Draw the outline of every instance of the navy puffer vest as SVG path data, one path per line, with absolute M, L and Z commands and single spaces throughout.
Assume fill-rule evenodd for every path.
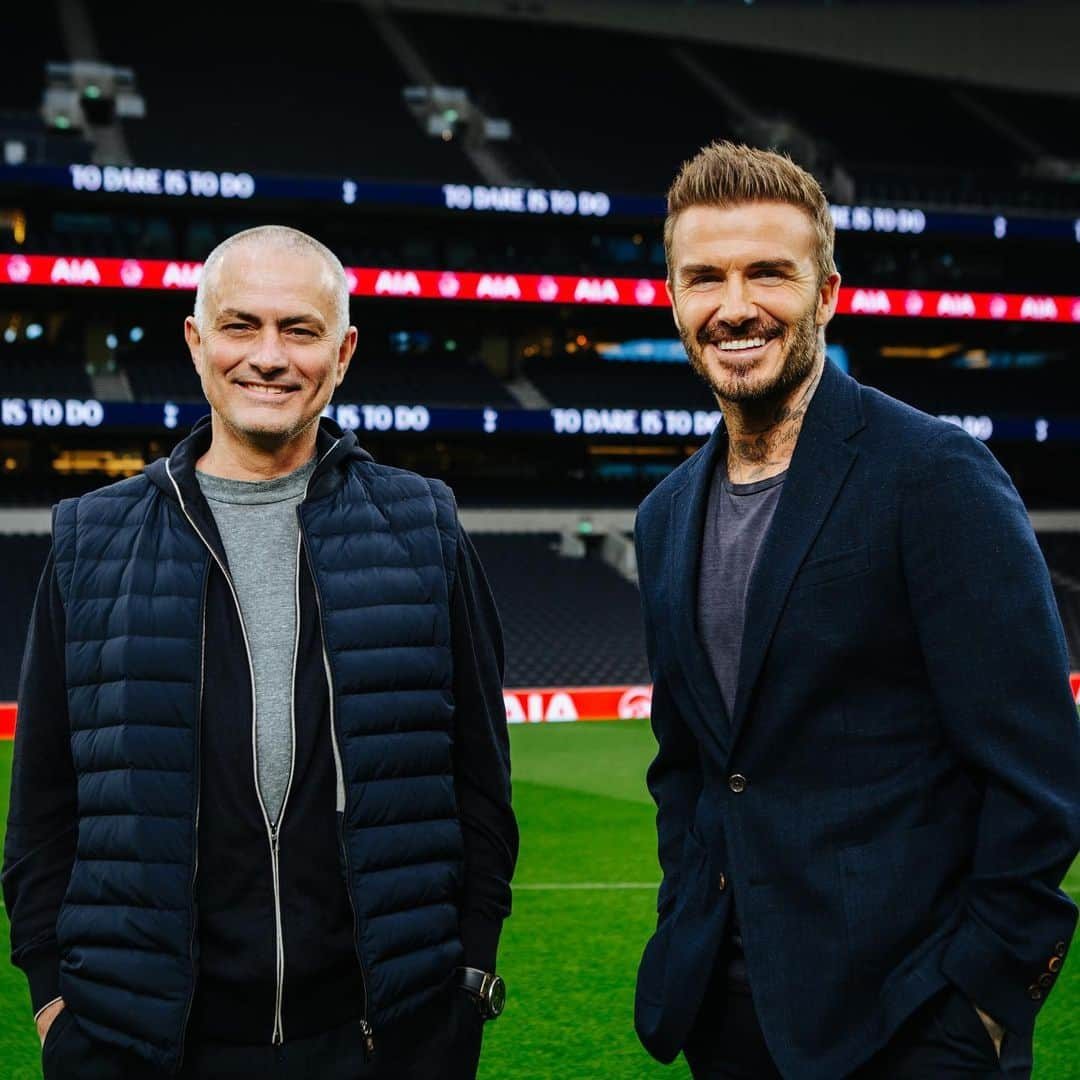
M 61 992 L 91 1036 L 134 1051 L 167 1070 L 178 1069 L 198 965 L 194 896 L 198 818 L 199 744 L 204 608 L 211 556 L 180 504 L 143 474 L 56 507 L 53 549 L 67 616 L 66 654 L 72 754 L 78 781 L 78 851 L 57 927 Z M 406 1015 L 442 990 L 461 958 L 457 902 L 464 853 L 453 785 L 450 602 L 458 532 L 452 494 L 441 483 L 353 457 L 301 505 L 302 537 L 318 594 L 335 731 L 345 786 L 342 846 L 367 996 L 367 1019 L 375 1027 Z

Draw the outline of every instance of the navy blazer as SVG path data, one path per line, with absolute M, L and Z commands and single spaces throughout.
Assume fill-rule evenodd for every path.
M 704 518 L 713 466 L 727 451 L 722 425 L 700 451 L 663 480 L 639 508 L 636 541 L 659 753 L 649 769 L 663 874 L 656 931 L 643 952 L 634 1017 L 641 1042 L 661 1061 L 674 1059 L 686 1040 L 714 966 L 733 898 L 737 906 L 754 1002 L 770 1052 L 783 1075 L 801 1080 L 837 1080 L 868 1059 L 918 1006 L 950 981 L 1013 1032 L 1028 1034 L 1068 947 L 1078 912 L 1058 887 L 1080 845 L 1080 727 L 1069 690 L 1067 652 L 1048 574 L 1023 505 L 1004 471 L 982 444 L 959 429 L 860 385 L 829 363 L 807 412 L 774 517 L 750 581 L 737 699 L 729 717 L 696 625 L 696 601 Z

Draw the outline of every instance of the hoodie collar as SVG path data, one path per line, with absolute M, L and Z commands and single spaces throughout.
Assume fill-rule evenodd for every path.
M 187 436 L 177 444 L 168 458 L 159 458 L 144 469 L 148 479 L 171 499 L 178 503 L 220 559 L 225 560 L 225 554 L 214 518 L 196 477 L 196 463 L 209 449 L 212 437 L 211 420 L 208 415 L 198 421 Z M 370 454 L 359 446 L 354 432 L 344 431 L 333 421 L 323 416 L 319 422 L 316 446 L 317 465 L 308 486 L 307 498 L 320 498 L 337 489 L 342 483 L 346 464 L 353 460 L 373 460 Z

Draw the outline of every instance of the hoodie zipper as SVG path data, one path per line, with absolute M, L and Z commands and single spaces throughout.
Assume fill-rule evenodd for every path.
M 295 772 L 296 744 L 296 704 L 295 695 L 301 627 L 300 594 L 300 558 L 303 544 L 302 527 L 298 531 L 295 567 L 294 593 L 295 635 L 290 684 L 290 768 L 286 788 L 276 822 L 271 825 L 258 785 L 257 751 L 255 755 L 256 788 L 270 842 L 275 914 L 276 956 L 276 984 L 274 1025 L 271 1043 L 280 1046 L 284 1041 L 283 1016 L 283 1001 L 285 978 L 285 949 L 281 903 L 280 862 L 280 834 Z M 320 466 L 333 451 L 339 440 L 334 443 L 319 459 L 305 488 L 304 499 L 306 500 L 312 479 Z M 253 717 L 253 747 L 257 743 Z M 254 700 L 254 677 L 252 691 Z
M 274 899 L 276 968 L 275 1007 L 271 1044 L 280 1045 L 283 1041 L 282 1008 L 285 970 L 280 888 L 278 835 L 285 808 L 284 798 L 276 824 L 271 825 L 259 786 L 256 743 L 256 691 L 253 658 L 239 600 L 233 581 L 225 566 L 188 511 L 179 486 L 166 462 L 166 471 L 175 490 L 182 512 L 219 567 L 228 585 L 234 601 L 247 656 L 251 686 L 253 767 L 256 794 L 267 833 L 270 851 Z M 290 775 L 285 795 L 287 799 L 295 764 L 295 667 L 297 658 L 299 630 L 299 610 L 297 609 L 297 639 L 294 645 L 294 664 L 292 682 L 291 722 L 293 726 L 293 743 L 291 749 Z M 297 596 L 299 588 L 299 542 L 298 538 L 296 586 Z M 205 636 L 205 606 L 203 616 L 203 633 Z
M 263 812 L 270 831 L 271 852 L 275 911 L 276 947 L 277 965 L 274 1028 L 272 1043 L 279 1046 L 284 1040 L 283 1021 L 283 999 L 285 975 L 285 951 L 281 905 L 280 870 L 280 831 L 289 797 L 295 770 L 296 728 L 295 693 L 300 637 L 300 561 L 301 541 L 298 534 L 294 591 L 295 631 L 290 687 L 290 769 L 286 787 L 276 822 L 271 827 L 264 807 Z
M 348 846 L 344 836 L 344 824 L 348 819 L 348 788 L 345 784 L 336 724 L 335 693 L 332 670 L 326 645 L 325 628 L 322 603 L 318 580 L 311 557 L 311 550 L 302 517 L 298 511 L 301 535 L 312 581 L 319 615 L 324 669 L 327 683 L 331 741 L 335 764 L 336 777 L 340 778 L 344 801 L 342 816 L 343 825 L 339 841 L 344 859 L 346 876 L 346 891 L 354 923 L 354 945 L 360 973 L 364 999 L 364 1005 L 359 1025 L 364 1039 L 365 1056 L 369 1061 L 375 1053 L 375 1033 L 368 1019 L 370 1001 L 366 976 L 358 940 L 359 920 L 351 888 L 351 869 Z
M 195 810 L 193 856 L 193 866 L 190 889 L 192 918 L 189 945 L 189 957 L 192 973 L 192 992 L 189 996 L 180 1035 L 178 1063 L 182 1065 L 184 1056 L 187 1028 L 194 1000 L 195 970 L 196 966 L 195 953 L 197 935 L 196 894 L 199 860 L 199 828 L 201 808 L 201 731 L 205 680 L 206 612 L 209 581 L 209 567 L 203 581 L 200 615 L 201 634 L 199 682 L 195 731 L 194 775 L 195 779 Z

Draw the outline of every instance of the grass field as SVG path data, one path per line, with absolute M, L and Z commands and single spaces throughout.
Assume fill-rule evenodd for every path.
M 642 780 L 654 746 L 646 721 L 625 721 L 614 723 L 513 726 L 514 801 L 522 830 L 521 857 L 515 883 L 514 914 L 504 929 L 499 963 L 510 989 L 505 1017 L 488 1028 L 480 1080 L 640 1080 L 654 1076 L 683 1080 L 690 1074 L 681 1061 L 668 1069 L 655 1064 L 638 1046 L 631 1024 L 633 983 L 639 952 L 654 922 L 656 866 L 653 810 Z M 1036 1038 L 1036 1079 L 1077 1080 L 1080 1068 L 1080 964 L 1066 964 L 1059 985 L 1041 1013 Z M 23 974 L 0 961 L 0 1080 L 35 1080 L 40 1076 L 37 1046 Z M 11 743 L 0 743 L 0 810 L 6 815 Z M 1080 896 L 1080 862 L 1065 883 L 1072 895 Z M 0 955 L 6 955 L 7 920 L 0 911 Z

